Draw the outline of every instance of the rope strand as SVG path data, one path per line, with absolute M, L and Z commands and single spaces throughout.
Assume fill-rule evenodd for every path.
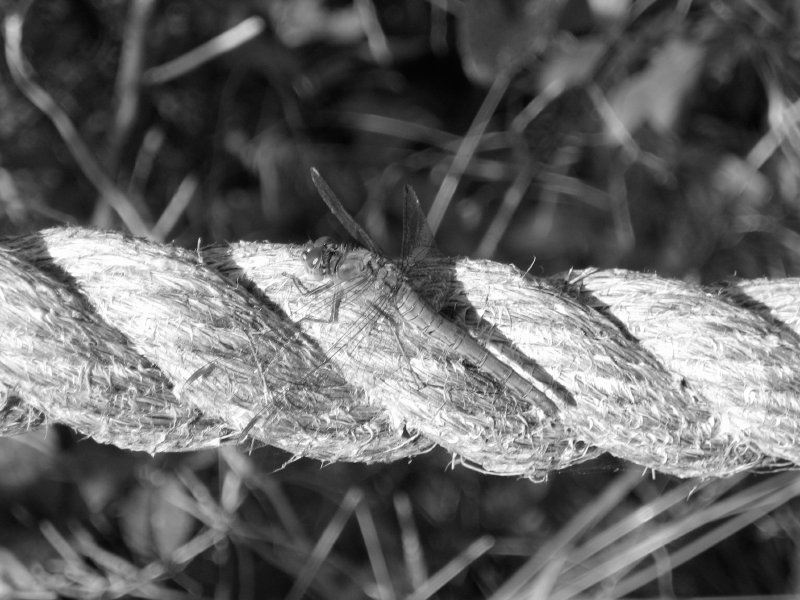
M 0 435 L 60 422 L 102 442 L 149 452 L 189 450 L 233 442 L 246 434 L 248 447 L 267 444 L 324 461 L 388 461 L 410 457 L 441 444 L 464 464 L 487 472 L 536 478 L 607 452 L 651 469 L 685 477 L 719 477 L 750 469 L 783 468 L 800 463 L 797 440 L 800 381 L 800 279 L 739 281 L 711 289 L 645 274 L 617 270 L 571 273 L 569 278 L 535 279 L 508 265 L 463 259 L 426 260 L 410 273 L 412 286 L 433 306 L 482 341 L 501 361 L 523 363 L 575 401 L 551 419 L 541 420 L 530 404 L 439 347 L 430 337 L 408 325 L 366 292 L 341 290 L 336 321 L 323 322 L 336 302 L 332 288 L 308 297 L 292 279 L 303 274 L 297 246 L 263 243 L 216 245 L 194 252 L 111 233 L 78 228 L 56 228 L 0 241 Z

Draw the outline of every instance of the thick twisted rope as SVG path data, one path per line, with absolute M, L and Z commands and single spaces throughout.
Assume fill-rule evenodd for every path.
M 719 288 L 703 288 L 650 275 L 621 271 L 588 271 L 551 279 L 535 279 L 506 264 L 447 258 L 420 263 L 411 274 L 412 285 L 436 307 L 480 339 L 505 348 L 500 357 L 525 362 L 575 401 L 544 421 L 533 407 L 442 348 L 362 290 L 341 290 L 336 303 L 333 289 L 306 295 L 297 246 L 262 243 L 241 243 L 189 251 L 106 232 L 75 228 L 58 228 L 0 241 L 0 433 L 7 435 L 60 422 L 90 437 L 125 448 L 155 452 L 194 449 L 228 443 L 277 446 L 294 454 L 329 461 L 386 461 L 412 456 L 440 444 L 467 465 L 490 472 L 538 478 L 606 452 L 654 470 L 682 476 L 723 476 L 745 470 L 780 468 L 800 464 L 800 279 L 738 281 Z

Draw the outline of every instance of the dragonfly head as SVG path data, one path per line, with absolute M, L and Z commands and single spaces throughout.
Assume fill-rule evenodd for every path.
M 331 260 L 336 254 L 338 245 L 329 237 L 322 237 L 305 245 L 301 255 L 307 273 L 316 279 L 322 279 L 331 275 Z

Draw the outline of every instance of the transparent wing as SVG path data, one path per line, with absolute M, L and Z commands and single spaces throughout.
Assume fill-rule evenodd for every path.
M 411 186 L 405 184 L 404 189 L 403 222 L 401 257 L 408 268 L 428 257 L 436 257 L 440 256 L 434 240 L 434 235 L 427 222 L 425 214 L 422 209 L 417 195 Z
M 429 226 L 424 212 L 421 207 L 417 194 L 410 186 L 406 185 L 404 189 L 403 222 L 401 257 L 405 266 L 410 267 L 427 257 L 439 257 L 440 255 L 436 247 L 433 233 Z M 311 167 L 311 178 L 320 195 L 330 209 L 352 237 L 376 255 L 383 256 L 382 252 L 368 234 L 347 211 L 341 202 L 316 168 Z
M 333 213 L 352 237 L 376 255 L 383 255 L 377 246 L 366 232 L 353 218 L 346 210 L 338 198 L 322 177 L 316 168 L 311 167 L 311 178 L 318 192 Z
M 345 347 L 353 351 L 358 348 L 375 325 L 391 311 L 387 310 L 390 297 L 374 298 L 370 292 L 371 284 L 367 278 L 358 278 L 348 282 L 323 283 L 313 289 L 306 291 L 302 298 L 303 306 L 295 316 L 299 321 L 306 320 L 325 322 L 333 318 L 331 325 L 337 324 L 343 330 L 333 343 L 325 348 L 326 359 L 323 364 L 330 363 Z M 337 311 L 334 302 L 339 304 Z M 346 319 L 345 314 L 349 315 Z

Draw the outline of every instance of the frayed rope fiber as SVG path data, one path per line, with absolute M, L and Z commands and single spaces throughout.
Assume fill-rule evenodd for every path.
M 533 370 L 569 399 L 552 419 L 405 322 L 368 289 L 303 291 L 319 285 L 305 277 L 297 246 L 263 243 L 216 245 L 192 251 L 107 232 L 76 228 L 56 228 L 0 241 L 0 434 L 7 436 L 59 422 L 101 442 L 152 453 L 203 448 L 238 442 L 247 448 L 268 445 L 324 461 L 377 462 L 411 457 L 440 444 L 462 463 L 485 472 L 536 478 L 607 452 L 650 469 L 683 477 L 721 477 L 743 471 L 795 467 L 800 461 L 800 279 L 734 281 L 712 289 L 622 270 L 572 272 L 565 276 L 539 280 L 500 263 L 449 258 L 420 262 L 409 275 L 412 286 L 434 307 L 490 347 L 508 349 L 495 354 L 504 361 Z

